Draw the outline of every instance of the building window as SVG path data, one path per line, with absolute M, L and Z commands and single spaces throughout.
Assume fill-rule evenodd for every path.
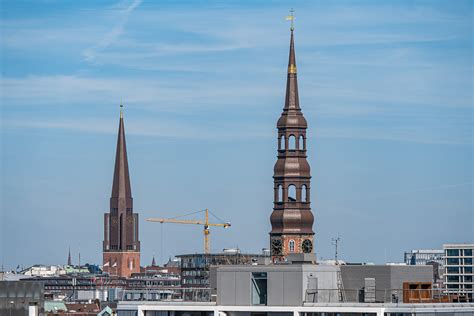
M 447 288 L 450 289 L 457 289 L 459 288 L 459 284 L 447 284 Z
M 295 250 L 295 242 L 294 240 L 290 240 L 289 243 L 289 250 L 290 252 L 294 252 Z
M 447 258 L 447 264 L 450 265 L 458 265 L 459 263 L 459 259 L 457 258 Z
M 459 267 L 447 267 L 447 273 L 453 274 L 455 273 L 459 273 Z
M 464 267 L 464 273 L 468 274 L 472 274 L 473 272 L 473 268 L 471 267 Z
M 253 272 L 252 274 L 251 285 L 251 297 L 252 305 L 267 305 L 267 273 L 265 272 Z
M 472 282 L 473 280 L 472 276 L 464 276 L 464 282 Z
M 446 252 L 447 256 L 459 256 L 459 249 L 447 249 Z
M 464 252 L 464 256 L 472 256 L 472 249 L 465 249 Z
M 471 258 L 464 258 L 464 264 L 467 265 L 472 265 L 473 263 L 473 259 Z
M 459 276 L 449 275 L 447 277 L 447 282 L 459 282 Z

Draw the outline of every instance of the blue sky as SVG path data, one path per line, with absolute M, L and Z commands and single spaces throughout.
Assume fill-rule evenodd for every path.
M 268 245 L 273 193 L 272 175 L 276 154 L 276 122 L 283 108 L 290 26 L 284 19 L 292 5 L 296 13 L 295 35 L 301 106 L 309 124 L 308 137 L 309 159 L 312 169 L 312 206 L 315 217 L 317 258 L 332 258 L 331 238 L 341 236 L 340 256 L 347 261 L 402 261 L 403 251 L 418 248 L 438 248 L 446 242 L 473 242 L 473 6 L 471 1 L 238 1 L 225 2 L 209 1 L 44 1 L 2 1 L 1 6 L 1 222 L 0 259 L 7 268 L 36 263 L 64 263 L 69 245 L 75 258 L 80 250 L 82 262 L 101 262 L 103 213 L 107 211 L 111 188 L 120 98 L 125 103 L 125 123 L 135 211 L 139 212 L 143 263 L 150 263 L 153 254 L 160 262 L 176 254 L 202 251 L 202 233 L 199 227 L 145 223 L 147 216 L 170 217 L 207 207 L 234 226 L 227 230 L 213 229 L 210 245 L 214 251 L 237 246 L 248 252 L 259 252 Z

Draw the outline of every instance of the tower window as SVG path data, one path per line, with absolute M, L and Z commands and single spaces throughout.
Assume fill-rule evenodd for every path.
M 300 135 L 299 138 L 299 143 L 298 145 L 300 146 L 298 146 L 300 150 L 305 150 L 305 143 L 303 135 Z
M 278 190 L 277 192 L 278 196 L 277 200 L 278 202 L 282 202 L 283 200 L 283 187 L 280 183 L 280 185 L 278 185 Z
M 296 150 L 296 139 L 294 135 L 290 135 L 288 141 L 288 149 L 291 150 Z
M 288 188 L 288 202 L 296 202 L 296 189 L 295 185 L 289 185 Z
M 279 145 L 279 149 L 281 150 L 285 150 L 286 148 L 285 139 L 285 135 L 281 135 Z
M 302 199 L 301 197 L 302 202 L 308 202 L 307 195 L 308 194 L 307 190 L 307 186 L 303 184 L 301 188 L 301 195 Z
M 294 252 L 295 250 L 295 242 L 294 240 L 290 240 L 289 243 L 289 252 Z

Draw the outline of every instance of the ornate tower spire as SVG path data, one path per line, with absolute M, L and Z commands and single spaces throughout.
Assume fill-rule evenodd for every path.
M 291 30 L 290 45 L 285 102 L 282 114 L 277 123 L 278 135 L 278 158 L 274 168 L 274 206 L 271 218 L 272 229 L 270 233 L 271 253 L 275 261 L 283 260 L 289 253 L 313 253 L 313 239 L 314 233 L 312 228 L 314 220 L 310 205 L 310 167 L 306 159 L 306 136 L 307 122 L 302 113 L 299 103 L 296 61 L 294 42 L 294 28 L 292 24 Z M 290 15 L 292 22 L 295 16 Z
M 110 212 L 104 215 L 104 270 L 110 274 L 114 274 L 127 277 L 132 273 L 139 272 L 140 266 L 139 256 L 140 254 L 140 244 L 138 236 L 138 214 L 133 212 L 133 201 L 131 189 L 124 127 L 123 110 L 123 106 L 121 102 L 120 109 L 120 116 L 117 143 L 113 181 L 112 190 L 110 201 Z

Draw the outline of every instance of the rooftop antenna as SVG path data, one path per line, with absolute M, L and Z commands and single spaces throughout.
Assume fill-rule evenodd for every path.
M 294 21 L 295 17 L 294 14 L 294 10 L 292 7 L 289 12 L 290 12 L 290 15 L 286 17 L 286 21 L 287 20 L 291 21 L 291 25 L 290 30 L 293 31 L 294 29 Z
M 337 266 L 339 264 L 338 259 L 338 245 L 340 241 L 340 237 L 336 237 L 338 238 L 332 238 L 332 243 L 335 247 L 335 262 Z

